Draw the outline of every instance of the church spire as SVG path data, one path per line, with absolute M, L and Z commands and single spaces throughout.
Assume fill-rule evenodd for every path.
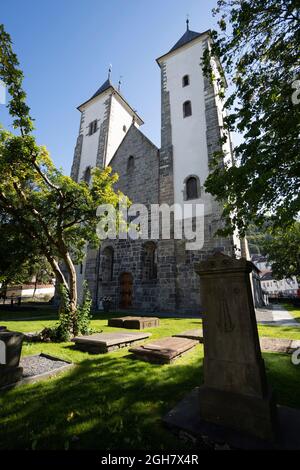
M 110 63 L 108 71 L 108 80 L 110 81 L 112 69 L 112 65 Z
M 187 26 L 187 31 L 189 31 L 189 22 L 190 22 L 189 18 L 189 14 L 187 14 L 186 24 Z

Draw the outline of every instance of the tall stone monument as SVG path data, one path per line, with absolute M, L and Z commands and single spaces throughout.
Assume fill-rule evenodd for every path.
M 200 416 L 206 421 L 237 430 L 267 440 L 275 440 L 276 434 L 276 404 L 271 390 L 267 382 L 264 364 L 261 354 L 250 281 L 250 274 L 253 267 L 252 263 L 243 258 L 237 259 L 218 253 L 195 266 L 195 270 L 200 276 L 201 296 L 205 313 L 203 319 L 204 353 L 204 383 L 200 388 Z

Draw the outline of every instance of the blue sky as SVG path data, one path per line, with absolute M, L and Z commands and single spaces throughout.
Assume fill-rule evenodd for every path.
M 185 23 L 187 12 L 190 16 L 190 29 L 200 32 L 216 26 L 216 19 L 212 17 L 211 11 L 217 0 L 122 0 L 15 0 L 11 1 L 5 0 L 1 6 L 1 21 L 11 36 L 14 43 L 14 47 L 25 75 L 24 85 L 32 115 L 36 121 L 36 136 L 39 143 L 47 146 L 56 165 L 63 168 L 64 172 L 69 174 L 73 157 L 73 152 L 78 132 L 80 114 L 76 107 L 90 97 L 106 79 L 109 65 L 113 65 L 112 80 L 117 85 L 120 75 L 123 76 L 122 92 L 133 108 L 137 110 L 145 122 L 142 131 L 159 146 L 160 142 L 160 71 L 155 59 L 169 50 L 185 31 Z M 0 104 L 0 121 L 6 128 L 12 124 L 4 106 Z

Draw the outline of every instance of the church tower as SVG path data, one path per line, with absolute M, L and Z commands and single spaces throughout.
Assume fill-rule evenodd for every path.
M 204 191 L 204 183 L 209 173 L 209 162 L 214 152 L 219 149 L 223 122 L 222 113 L 222 105 L 217 95 L 217 91 L 203 74 L 202 65 L 203 52 L 209 46 L 210 38 L 209 31 L 199 33 L 189 30 L 189 22 L 187 19 L 187 28 L 184 34 L 169 52 L 157 59 L 159 65 L 161 69 L 162 93 L 162 118 L 161 165 L 161 202 L 176 203 L 181 205 L 186 202 L 194 204 L 203 203 L 206 216 L 211 215 L 215 212 L 216 208 L 213 198 Z
M 75 149 L 71 177 L 77 181 L 84 179 L 88 182 L 90 177 L 92 167 L 103 167 L 108 166 L 117 149 L 124 138 L 133 122 L 138 127 L 143 124 L 143 121 L 131 107 L 121 94 L 112 84 L 109 76 L 108 78 L 92 97 L 77 108 L 81 114 L 79 133 Z
M 116 89 L 110 81 L 110 71 L 108 78 L 92 97 L 82 104 L 77 108 L 81 114 L 79 134 L 77 139 L 71 173 L 71 177 L 77 182 L 84 180 L 89 184 L 91 177 L 91 170 L 95 167 L 102 168 L 109 165 L 116 151 L 132 126 L 138 127 L 143 124 L 142 120 L 132 108 L 121 94 L 119 89 Z M 87 249 L 85 260 L 81 265 L 76 267 L 78 279 L 78 295 L 80 300 L 82 297 L 83 280 L 88 279 L 90 291 L 95 293 L 97 286 L 96 271 L 95 267 L 98 262 L 98 250 Z
M 188 203 L 193 209 L 193 218 L 196 204 L 202 204 L 204 216 L 201 221 L 204 233 L 204 244 L 202 249 L 187 251 L 185 240 L 161 241 L 158 254 L 161 267 L 167 269 L 163 264 L 167 257 L 171 271 L 168 278 L 174 278 L 174 283 L 160 279 L 160 290 L 164 303 L 169 309 L 186 310 L 193 309 L 199 302 L 199 280 L 196 274 L 192 273 L 194 263 L 204 259 L 209 254 L 217 250 L 232 256 L 234 245 L 239 245 L 239 241 L 233 237 L 223 238 L 213 236 L 221 225 L 222 206 L 209 194 L 205 192 L 204 184 L 209 174 L 209 164 L 214 152 L 220 149 L 220 141 L 223 130 L 223 120 L 222 105 L 216 87 L 204 75 L 202 68 L 202 61 L 204 50 L 210 46 L 210 31 L 201 33 L 190 31 L 188 19 L 185 33 L 168 52 L 157 59 L 161 72 L 161 142 L 159 176 L 159 204 L 179 205 L 183 211 L 175 211 L 175 221 L 185 219 L 191 215 L 184 215 L 183 206 Z M 226 147 L 226 159 L 233 161 L 229 135 Z M 216 63 L 212 65 L 217 72 Z

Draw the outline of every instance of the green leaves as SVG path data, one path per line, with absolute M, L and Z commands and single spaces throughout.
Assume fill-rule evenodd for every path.
M 19 259 L 30 259 L 30 253 L 36 257 L 46 258 L 60 283 L 66 290 L 70 302 L 69 309 L 73 316 L 72 321 L 73 334 L 78 328 L 76 324 L 77 284 L 75 265 L 83 260 L 86 244 L 91 244 L 96 247 L 100 242 L 96 233 L 96 226 L 101 218 L 96 215 L 98 206 L 102 204 L 110 204 L 117 208 L 122 194 L 114 191 L 114 185 L 118 179 L 117 175 L 112 175 L 111 168 L 95 169 L 92 176 L 92 182 L 90 186 L 83 182 L 77 183 L 57 169 L 54 165 L 46 148 L 37 145 L 31 133 L 33 126 L 26 101 L 26 95 L 22 87 L 23 76 L 17 58 L 12 49 L 10 36 L 5 32 L 3 25 L 0 25 L 0 78 L 6 83 L 11 99 L 8 106 L 14 127 L 19 129 L 20 135 L 13 134 L 0 128 L 0 216 L 11 232 L 10 236 L 16 244 L 21 238 L 25 242 L 19 244 Z M 62 262 L 66 266 L 68 277 L 61 268 Z M 83 315 L 87 324 L 86 311 Z M 91 300 L 86 300 L 87 306 Z
M 225 217 L 229 209 L 235 213 L 234 226 L 227 225 L 226 230 L 231 231 L 238 226 L 243 235 L 250 221 L 263 224 L 264 218 L 271 214 L 273 223 L 279 226 L 290 227 L 300 210 L 300 146 L 299 142 L 300 120 L 300 107 L 292 103 L 292 83 L 296 78 L 300 78 L 299 37 L 300 26 L 299 5 L 298 0 L 250 0 L 246 2 L 235 0 L 219 0 L 217 14 L 221 14 L 221 22 L 230 23 L 230 31 L 215 33 L 211 53 L 207 52 L 204 61 L 204 71 L 209 74 L 209 63 L 213 56 L 218 56 L 235 87 L 232 94 L 226 101 L 224 107 L 228 115 L 224 122 L 227 130 L 239 132 L 243 137 L 243 142 L 234 148 L 235 168 L 223 168 L 221 174 L 219 167 L 221 159 L 219 155 L 205 186 L 219 201 L 227 201 Z

